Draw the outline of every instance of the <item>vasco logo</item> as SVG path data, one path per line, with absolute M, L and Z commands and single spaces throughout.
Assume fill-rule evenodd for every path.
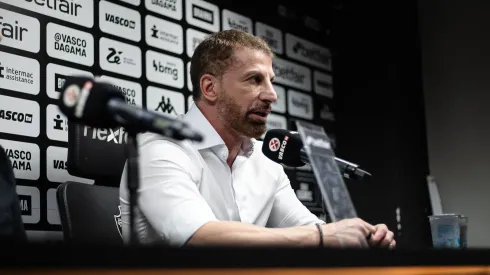
M 214 24 L 214 16 L 213 11 L 209 10 L 199 6 L 192 4 L 192 14 L 193 18 L 199 20 L 203 21 L 207 23 Z
M 19 112 L 7 110 L 0 109 L 0 119 L 8 120 L 11 121 L 28 123 L 32 123 L 33 115 L 33 114 Z
M 40 150 L 37 144 L 21 142 L 9 140 L 4 140 L 0 139 L 0 144 L 4 147 L 6 155 L 9 157 L 12 167 L 14 171 L 15 178 L 20 179 L 34 180 L 38 180 L 40 175 Z
M 30 161 L 32 160 L 32 156 L 31 152 L 24 150 L 14 150 L 7 148 L 6 149 L 6 154 L 10 159 L 12 163 L 12 167 L 15 169 L 25 171 L 32 171 L 32 169 Z
M 103 75 L 100 79 L 112 85 L 125 95 L 127 103 L 133 105 L 142 106 L 142 89 L 141 84 L 121 79 L 111 77 Z
M 32 215 L 32 205 L 31 196 L 25 195 L 18 195 L 18 197 L 20 205 L 21 215 L 29 216 Z
M 100 30 L 104 32 L 109 34 L 114 35 L 130 40 L 137 42 L 141 40 L 141 16 L 139 12 L 135 10 L 119 5 L 106 1 L 99 1 L 99 16 L 100 20 L 99 25 Z
M 89 33 L 67 27 L 50 22 L 47 26 L 46 33 L 47 38 L 46 39 L 47 45 L 46 51 L 50 57 L 58 58 L 63 60 L 88 66 L 92 66 L 94 62 L 94 41 L 93 36 Z
M 130 28 L 131 29 L 135 29 L 136 25 L 136 23 L 134 20 L 126 19 L 126 18 L 115 15 L 108 13 L 106 13 L 105 16 L 105 20 L 114 24 L 119 25 Z
M 123 129 L 125 128 L 120 128 L 116 130 L 112 129 L 107 129 L 93 128 L 86 126 L 84 128 L 84 137 L 89 137 L 94 140 L 98 140 L 116 144 L 123 144 L 127 143 L 127 132 Z M 89 128 L 93 134 L 89 135 L 89 133 Z
M 318 49 L 309 49 L 305 47 L 302 43 L 298 42 L 293 46 L 293 52 L 297 54 L 299 54 L 298 53 L 307 58 L 315 60 L 322 63 L 327 64 L 330 62 L 330 56 L 326 54 L 322 54 L 322 52 Z
M 82 39 L 75 36 L 71 36 L 66 34 L 56 32 L 54 36 L 55 42 L 55 50 L 61 51 L 72 54 L 81 56 L 86 57 L 86 49 L 87 43 L 85 39 Z
M 178 71 L 176 67 L 175 69 L 175 66 L 162 65 L 160 61 L 158 61 L 158 64 L 154 59 L 153 61 L 153 67 L 156 72 L 158 72 L 170 75 L 172 76 L 172 79 L 177 80 L 178 78 Z
M 55 160 L 57 159 L 53 160 L 53 168 L 56 169 L 67 170 L 68 168 L 67 161 L 61 160 Z

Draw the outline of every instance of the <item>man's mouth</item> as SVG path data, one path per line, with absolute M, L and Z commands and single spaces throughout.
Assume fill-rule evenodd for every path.
M 252 111 L 249 113 L 256 115 L 260 117 L 266 118 L 269 114 L 271 111 L 268 109 L 264 110 L 258 110 Z

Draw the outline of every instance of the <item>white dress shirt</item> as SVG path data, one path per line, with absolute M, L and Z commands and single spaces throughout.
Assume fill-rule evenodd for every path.
M 227 165 L 228 150 L 222 139 L 197 107 L 195 104 L 182 118 L 205 136 L 204 142 L 180 141 L 170 140 L 158 135 L 147 133 L 138 136 L 140 159 L 140 183 L 137 215 L 137 231 L 140 242 L 149 243 L 162 241 L 173 246 L 182 246 L 203 225 L 212 221 L 238 221 L 270 228 L 288 227 L 318 223 L 325 223 L 308 210 L 298 199 L 282 166 L 268 159 L 262 152 L 262 142 L 254 139 L 244 140 L 242 147 L 231 168 Z M 126 183 L 126 166 L 121 179 L 120 196 L 123 239 L 129 242 L 129 196 Z

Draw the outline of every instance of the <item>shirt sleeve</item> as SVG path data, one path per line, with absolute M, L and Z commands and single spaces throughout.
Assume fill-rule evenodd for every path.
M 276 194 L 267 226 L 270 227 L 280 228 L 297 226 L 310 225 L 317 223 L 325 224 L 325 222 L 309 211 L 298 198 L 295 193 L 290 184 L 290 182 L 286 174 L 282 170 L 279 186 Z
M 139 192 L 139 207 L 152 227 L 161 235 L 165 242 L 173 246 L 183 246 L 188 240 L 200 227 L 209 222 L 217 220 L 209 205 L 201 195 L 197 186 L 202 170 L 192 162 L 188 153 L 179 145 L 170 141 L 160 140 L 142 148 L 140 155 L 142 160 L 140 164 L 141 182 Z

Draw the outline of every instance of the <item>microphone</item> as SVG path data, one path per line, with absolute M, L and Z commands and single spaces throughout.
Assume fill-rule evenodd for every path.
M 114 128 L 118 126 L 122 126 L 128 130 L 136 133 L 149 131 L 155 133 L 178 140 L 187 139 L 197 141 L 203 141 L 203 136 L 195 131 L 185 122 L 172 117 L 145 110 L 139 107 L 127 104 L 125 97 L 120 91 L 111 84 L 85 76 L 68 76 L 62 88 L 58 105 L 61 112 L 66 115 L 69 120 L 79 123 L 98 128 Z
M 263 140 L 262 151 L 266 157 L 277 163 L 283 164 L 290 167 L 300 167 L 310 163 L 309 158 L 305 150 L 299 133 L 281 129 L 272 129 L 267 132 Z M 358 168 L 358 165 L 336 157 L 334 158 L 340 171 L 346 179 L 359 179 L 365 176 L 371 176 L 371 174 L 363 170 Z

